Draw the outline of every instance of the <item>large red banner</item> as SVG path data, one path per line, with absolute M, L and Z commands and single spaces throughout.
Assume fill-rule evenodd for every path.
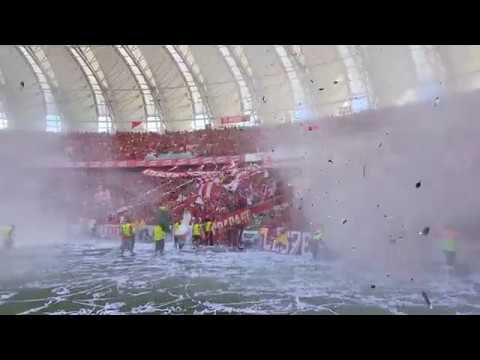
M 282 196 L 278 196 L 268 201 L 261 203 L 256 206 L 249 208 L 245 209 L 241 209 L 229 214 L 218 220 L 214 224 L 214 231 L 229 227 L 235 225 L 241 225 L 239 224 L 248 225 L 251 221 L 252 215 L 262 213 L 270 210 L 278 206 L 288 206 L 288 204 L 284 202 L 284 198 Z
M 223 125 L 238 123 L 249 122 L 250 120 L 250 115 L 239 115 L 237 116 L 228 116 L 222 117 L 220 118 L 222 126 Z

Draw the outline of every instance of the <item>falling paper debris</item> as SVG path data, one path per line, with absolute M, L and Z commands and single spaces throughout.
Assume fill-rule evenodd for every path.
M 314 80 L 311 79 L 310 82 L 313 83 L 314 83 Z
M 337 85 L 338 83 L 338 81 L 336 80 L 332 82 L 334 83 L 332 84 Z
M 440 98 L 438 97 L 437 96 L 434 100 L 434 107 L 438 106 L 440 101 Z
M 370 286 L 371 289 L 375 289 L 376 287 L 377 286 L 373 284 Z
M 381 148 L 383 144 L 381 141 L 378 146 L 378 148 Z
M 324 90 L 324 88 L 320 88 L 317 90 L 322 91 Z
M 20 84 L 21 88 L 24 88 L 25 84 L 24 85 L 24 81 L 20 81 Z
M 266 99 L 264 95 L 262 98 L 263 103 L 266 103 Z
M 430 229 L 429 227 L 425 227 L 419 234 L 419 235 L 423 235 L 425 236 L 429 234 Z
M 417 182 L 415 186 L 417 187 L 415 188 L 420 188 L 421 186 L 421 181 Z
M 346 224 L 347 223 L 347 219 L 342 219 L 342 224 Z
M 422 295 L 427 305 L 428 305 L 431 310 L 433 307 L 429 298 L 426 292 L 424 291 L 422 291 Z
M 333 161 L 329 159 L 328 162 L 332 164 L 333 164 Z

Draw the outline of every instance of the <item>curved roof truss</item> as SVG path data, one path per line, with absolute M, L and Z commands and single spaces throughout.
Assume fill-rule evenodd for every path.
M 106 95 L 108 90 L 108 83 L 92 50 L 87 46 L 70 46 L 72 45 L 66 47 L 80 66 L 88 82 L 93 94 L 97 112 L 98 130 L 100 132 L 111 132 L 113 129 L 112 121 L 113 117 L 113 111 L 111 105 L 111 103 Z
M 445 68 L 443 63 L 436 49 L 433 45 L 408 45 L 415 65 L 415 69 L 417 78 L 420 82 L 429 82 L 435 80 L 435 70 L 439 68 L 440 74 L 440 78 L 443 78 L 445 73 Z
M 165 47 L 170 54 L 177 65 L 187 85 L 193 108 L 193 116 L 192 125 L 193 129 L 203 129 L 206 125 L 210 124 L 213 117 L 207 102 L 206 87 L 198 65 L 196 64 L 191 51 L 188 45 L 165 45 Z
M 18 45 L 17 48 L 25 58 L 33 71 L 40 87 L 43 96 L 46 112 L 46 131 L 57 132 L 62 131 L 62 123 L 61 116 L 52 91 L 52 87 L 58 87 L 58 84 L 51 66 L 43 50 L 40 46 L 26 46 Z
M 123 58 L 133 75 L 142 94 L 145 110 L 147 130 L 154 132 L 164 131 L 166 127 L 164 118 L 158 98 L 157 89 L 153 75 L 148 64 L 137 45 L 116 45 L 115 47 Z
M 285 46 L 281 45 L 274 45 L 275 50 L 280 59 L 283 68 L 288 77 L 293 95 L 294 101 L 294 120 L 300 120 L 305 110 L 305 93 L 298 75 L 296 70 L 292 62 L 289 57 Z
M 372 97 L 371 86 L 369 82 L 367 73 L 364 68 L 360 51 L 356 51 L 355 46 L 349 45 L 337 45 L 337 49 L 344 64 L 346 71 L 350 93 L 350 99 L 345 100 L 344 107 L 349 109 L 347 112 L 357 112 L 369 109 L 374 107 L 374 100 Z
M 4 129 L 8 127 L 8 120 L 5 107 L 3 101 L 2 102 L 0 98 L 0 130 Z M 0 84 L 1 86 L 5 86 L 6 84 L 5 78 L 1 69 L 0 70 Z
M 244 115 L 250 115 L 250 120 L 248 123 L 244 123 L 244 125 L 251 125 L 255 123 L 256 119 L 253 107 L 253 103 L 251 93 L 243 74 L 235 58 L 227 45 L 217 45 L 219 50 L 227 64 L 236 82 L 240 95 L 242 103 L 242 111 Z

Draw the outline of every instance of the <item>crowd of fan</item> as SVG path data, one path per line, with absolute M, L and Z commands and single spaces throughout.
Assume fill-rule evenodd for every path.
M 107 170 L 97 171 L 91 170 L 83 170 L 82 191 L 79 195 L 82 200 L 82 215 L 86 218 L 95 218 L 97 224 L 119 224 L 122 218 L 127 217 L 151 225 L 156 224 L 156 217 L 159 207 L 163 206 L 167 208 L 173 222 L 181 221 L 184 210 L 190 211 L 194 219 L 202 221 L 215 221 L 236 211 L 255 206 L 270 199 L 282 197 L 286 202 L 292 197 L 291 188 L 280 181 L 274 171 L 269 171 L 268 178 L 263 174 L 259 174 L 252 177 L 235 191 L 229 191 L 221 186 L 216 194 L 206 198 L 199 194 L 199 185 L 192 179 L 169 179 L 145 176 L 139 171 Z M 295 210 L 290 207 L 282 210 L 271 210 L 256 219 L 259 225 L 273 228 L 281 226 L 304 228 L 304 225 Z M 217 243 L 227 238 L 226 234 L 218 233 L 214 236 Z
M 199 194 L 199 183 L 191 179 L 169 179 L 145 176 L 139 170 L 131 171 L 116 169 L 72 169 L 69 177 L 65 173 L 60 177 L 56 177 L 58 181 L 75 183 L 74 191 L 70 191 L 73 211 L 85 218 L 95 218 L 97 223 L 118 224 L 124 214 L 135 219 L 140 219 L 147 224 L 154 224 L 156 212 L 160 206 L 166 206 L 175 221 L 179 220 L 184 210 L 188 210 L 196 219 L 208 219 L 214 221 L 238 210 L 254 206 L 275 196 L 284 196 L 288 202 L 289 188 L 281 183 L 273 171 L 269 171 L 269 176 L 255 175 L 235 191 L 230 191 L 222 186 L 233 179 L 225 179 L 217 192 L 207 199 Z M 117 132 L 113 134 L 91 133 L 75 133 L 57 134 L 10 131 L 0 133 L 0 142 L 15 145 L 21 143 L 21 154 L 30 159 L 41 155 L 41 150 L 48 154 L 58 154 L 59 158 L 66 154 L 71 161 L 143 160 L 149 155 L 157 155 L 169 153 L 189 153 L 193 156 L 218 156 L 233 155 L 265 151 L 265 136 L 268 132 L 264 127 L 245 128 L 209 129 L 192 132 L 178 132 L 165 134 L 134 132 Z M 273 212 L 262 218 L 262 223 L 267 226 L 276 226 L 297 220 L 289 211 Z M 217 170 L 209 167 L 217 165 L 203 165 L 202 171 Z M 199 170 L 199 167 L 190 169 L 184 168 L 173 171 Z M 68 203 L 68 197 L 60 200 Z M 60 189 L 60 184 L 54 187 Z
M 34 153 L 36 158 L 55 158 L 59 160 L 84 161 L 143 160 L 156 157 L 162 154 L 187 154 L 194 157 L 203 156 L 226 156 L 267 151 L 270 151 L 272 141 L 278 134 L 287 135 L 293 130 L 299 130 L 300 126 L 288 124 L 274 127 L 229 128 L 219 129 L 208 129 L 191 132 L 168 132 L 164 134 L 148 132 L 117 132 L 112 134 L 87 132 L 72 132 L 60 134 L 53 133 L 9 130 L 0 132 L 0 149 L 14 147 L 18 149 L 16 161 L 32 158 Z M 23 144 L 19 148 L 18 144 Z
M 230 128 L 226 129 L 209 129 L 192 132 L 175 132 L 163 134 L 155 133 L 127 132 L 118 132 L 114 134 L 86 133 L 70 133 L 63 136 L 65 152 L 71 160 L 80 161 L 134 160 L 143 160 L 150 154 L 157 155 L 169 153 L 190 153 L 194 156 L 225 156 L 256 152 L 260 131 L 256 128 L 245 129 Z

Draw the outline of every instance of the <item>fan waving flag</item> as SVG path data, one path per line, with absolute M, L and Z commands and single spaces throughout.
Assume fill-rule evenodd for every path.
M 143 121 L 131 121 L 131 129 L 133 129 L 140 126 L 141 124 L 142 126 Z

